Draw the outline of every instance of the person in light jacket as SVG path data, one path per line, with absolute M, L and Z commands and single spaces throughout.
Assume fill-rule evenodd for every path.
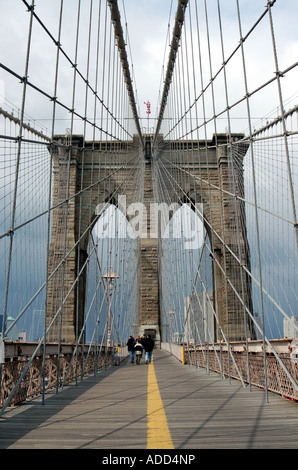
M 140 341 L 138 339 L 134 347 L 136 358 L 136 364 L 140 364 L 143 352 L 143 347 Z

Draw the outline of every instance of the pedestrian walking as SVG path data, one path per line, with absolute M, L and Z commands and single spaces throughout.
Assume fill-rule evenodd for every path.
M 147 339 L 145 335 L 142 335 L 140 339 L 140 341 L 144 349 L 145 349 L 146 341 Z
M 140 364 L 143 352 L 143 347 L 139 339 L 138 338 L 134 347 L 136 358 L 136 364 Z
M 135 340 L 133 336 L 129 336 L 128 342 L 127 343 L 128 351 L 130 355 L 130 357 L 131 363 L 134 363 L 134 358 L 135 352 L 134 348 L 135 344 Z
M 148 335 L 146 340 L 145 349 L 145 356 L 146 364 L 151 363 L 153 350 L 154 348 L 154 342 L 152 338 Z

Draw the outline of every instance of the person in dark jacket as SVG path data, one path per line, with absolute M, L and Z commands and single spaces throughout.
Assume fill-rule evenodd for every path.
M 131 363 L 134 363 L 134 358 L 135 352 L 134 348 L 135 344 L 135 340 L 133 336 L 130 336 L 127 343 L 128 351 L 130 353 L 130 357 Z
M 151 363 L 152 355 L 154 347 L 154 342 L 152 338 L 148 334 L 145 346 L 145 356 L 146 364 Z
M 144 349 L 145 349 L 146 341 L 147 339 L 145 335 L 143 335 L 142 337 L 141 335 L 140 341 Z

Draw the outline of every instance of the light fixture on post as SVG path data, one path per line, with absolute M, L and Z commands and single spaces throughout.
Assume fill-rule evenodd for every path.
M 111 345 L 111 310 L 112 296 L 115 290 L 116 286 L 116 280 L 119 279 L 119 276 L 113 272 L 113 269 L 111 265 L 109 272 L 103 276 L 102 276 L 105 282 L 105 290 L 109 297 L 108 321 L 107 345 L 109 348 Z

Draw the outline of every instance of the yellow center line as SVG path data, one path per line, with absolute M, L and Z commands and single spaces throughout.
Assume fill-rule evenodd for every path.
M 174 449 L 174 448 L 165 413 L 157 381 L 153 363 L 153 362 L 149 364 L 148 373 L 147 402 L 147 449 Z

